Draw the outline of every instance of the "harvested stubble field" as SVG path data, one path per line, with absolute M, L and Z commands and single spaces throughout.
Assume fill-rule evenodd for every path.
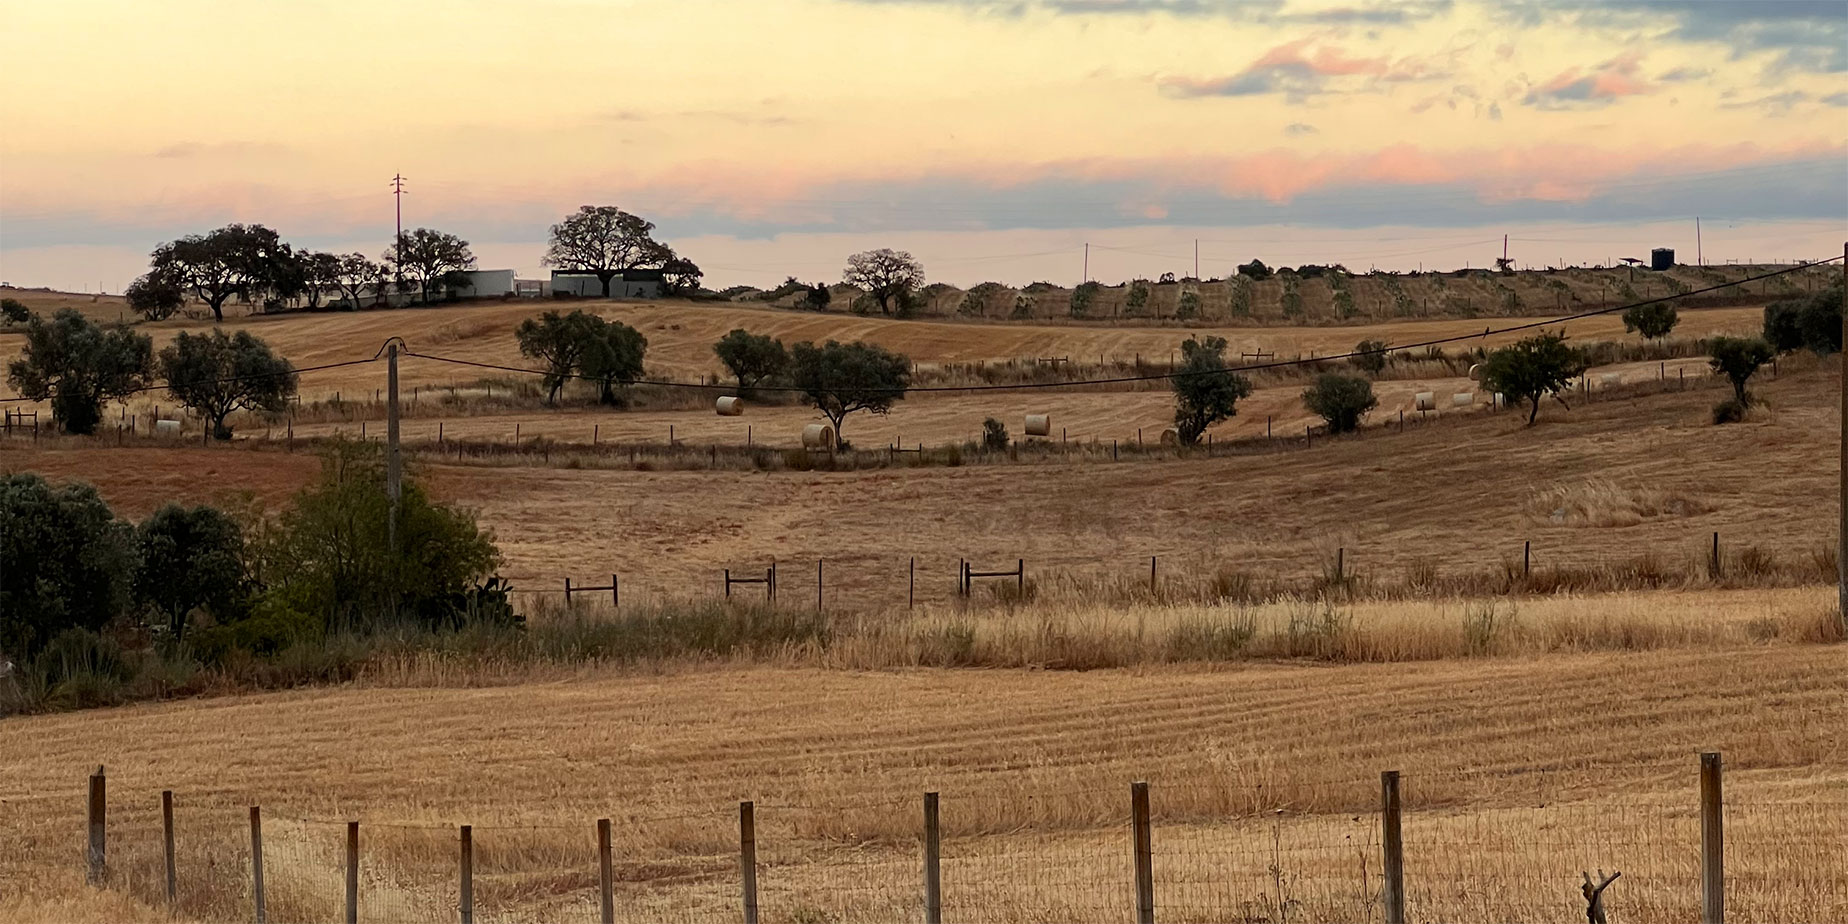
M 1848 772 L 1842 648 L 1780 644 L 1382 665 L 1273 664 L 1234 670 L 1168 667 L 1086 672 L 825 670 L 744 665 L 619 674 L 588 668 L 508 686 L 441 688 L 414 674 L 356 686 L 14 719 L 0 725 L 0 768 L 7 782 L 0 915 L 13 920 L 167 920 L 160 894 L 159 791 L 175 791 L 182 921 L 249 917 L 247 805 L 262 804 L 271 921 L 331 920 L 339 916 L 345 820 L 362 822 L 362 920 L 454 920 L 456 823 L 475 826 L 477 921 L 595 921 L 594 818 L 614 818 L 619 920 L 737 921 L 736 801 L 756 800 L 763 920 L 864 922 L 918 919 L 919 794 L 942 792 L 946 921 L 1128 920 L 1131 910 L 1128 781 L 1151 780 L 1158 921 L 1361 921 L 1378 919 L 1378 771 L 1405 772 L 1407 881 L 1414 920 L 1569 920 L 1583 911 L 1575 889 L 1580 868 L 1624 870 L 1608 899 L 1614 920 L 1636 923 L 1692 920 L 1698 897 L 1695 750 L 1726 753 L 1730 914 L 1743 921 L 1818 921 L 1848 914 Z M 96 894 L 81 886 L 82 777 L 98 763 L 110 769 L 112 890 Z
M 994 568 L 1025 558 L 1031 580 L 1146 578 L 1149 555 L 1159 556 L 1161 578 L 1203 580 L 1226 570 L 1301 580 L 1325 573 L 1342 547 L 1348 574 L 1395 583 L 1415 569 L 1444 573 L 1497 571 L 1532 541 L 1535 567 L 1627 566 L 1653 554 L 1657 570 L 1700 573 L 1716 530 L 1729 563 L 1753 549 L 1794 568 L 1816 561 L 1834 534 L 1832 506 L 1815 502 L 1834 491 L 1833 361 L 1760 385 L 1766 405 L 1744 424 L 1712 427 L 1708 407 L 1724 393 L 1717 385 L 1546 409 L 1532 429 L 1517 414 L 1455 414 L 1402 434 L 1388 430 L 1264 454 L 1112 464 L 1093 461 L 886 469 L 856 472 L 644 471 L 539 465 L 537 455 L 489 466 L 428 457 L 417 466 L 438 496 L 474 507 L 497 535 L 509 578 L 523 590 L 551 590 L 622 574 L 626 599 L 718 593 L 721 569 L 760 570 L 773 559 L 784 563 L 780 584 L 787 599 L 813 600 L 815 559 L 823 559 L 829 605 L 875 606 L 906 600 L 909 560 L 916 556 L 919 600 L 948 600 L 958 558 Z M 92 481 L 116 509 L 139 518 L 166 500 L 202 501 L 241 490 L 274 507 L 317 472 L 312 454 L 230 448 L 33 444 L 17 437 L 0 443 L 0 468 Z

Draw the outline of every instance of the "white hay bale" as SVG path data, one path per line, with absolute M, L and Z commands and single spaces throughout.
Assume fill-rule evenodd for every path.
M 1454 407 L 1468 407 L 1474 404 L 1474 392 L 1468 393 L 1454 393 L 1452 403 Z
M 1415 394 L 1414 410 L 1423 411 L 1435 410 L 1435 396 L 1433 392 L 1421 392 Z
M 155 422 L 156 433 L 161 434 L 178 434 L 181 430 L 181 422 L 177 420 L 159 420 Z
M 1600 375 L 1599 380 L 1601 386 L 1607 387 L 1621 384 L 1624 376 L 1620 373 L 1606 373 Z
M 719 416 L 739 416 L 743 415 L 744 407 L 741 398 L 734 396 L 723 396 L 718 398 L 715 406 L 716 412 Z
M 811 424 L 804 427 L 801 434 L 802 446 L 808 449 L 825 449 L 832 450 L 835 446 L 835 432 L 831 426 L 824 424 Z
M 1028 414 L 1025 418 L 1025 434 L 1029 436 L 1036 436 L 1045 437 L 1050 435 L 1051 429 L 1050 414 Z
M 1477 363 L 1470 366 L 1468 372 L 1468 378 L 1474 381 L 1480 381 L 1483 364 Z
M 1504 409 L 1507 405 L 1506 396 L 1502 393 L 1497 392 L 1492 394 L 1492 406 L 1497 409 Z
M 1176 446 L 1180 444 L 1180 436 L 1177 429 L 1172 427 L 1162 430 L 1160 436 L 1160 444 L 1164 446 Z

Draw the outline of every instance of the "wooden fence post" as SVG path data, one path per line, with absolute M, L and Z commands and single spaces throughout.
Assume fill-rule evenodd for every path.
M 1337 551 L 1336 574 L 1335 573 L 1336 583 L 1341 583 L 1344 579 L 1344 555 L 1345 551 L 1344 547 L 1338 547 Z
M 1151 597 L 1156 596 L 1157 584 L 1157 557 L 1152 555 L 1150 559 L 1149 580 L 1149 586 Z
M 167 899 L 170 906 L 177 901 L 177 884 L 172 796 L 172 791 L 166 790 L 162 794 L 163 835 Z
M 1154 924 L 1154 896 L 1152 870 L 1152 839 L 1150 826 L 1148 785 L 1147 781 L 1136 781 L 1131 784 L 1132 806 L 1132 833 L 1136 899 L 1136 924 Z
M 1712 546 L 1709 569 L 1711 578 L 1718 579 L 1722 573 L 1720 543 L 1720 533 L 1716 530 L 1712 536 Z
M 1381 809 L 1383 864 L 1382 874 L 1384 879 L 1382 900 L 1385 910 L 1385 924 L 1405 924 L 1405 899 L 1403 879 L 1403 849 L 1401 833 L 1400 771 L 1385 771 L 1381 773 L 1382 797 Z
M 1722 776 L 1721 753 L 1707 752 L 1700 755 L 1701 874 L 1701 924 L 1724 924 L 1724 854 Z
M 818 557 L 817 564 L 817 614 L 823 613 L 823 560 Z
M 89 777 L 87 819 L 87 882 L 92 885 L 101 885 L 105 877 L 106 865 L 106 779 L 104 766 L 99 765 L 94 773 Z
M 1531 570 L 1531 540 L 1524 540 L 1523 559 L 1523 578 L 1530 576 Z
M 938 792 L 927 792 L 924 796 L 924 902 L 925 924 L 942 924 L 941 899 L 939 796 Z
M 619 609 L 620 603 L 620 589 L 619 578 L 617 574 L 611 573 L 611 580 L 612 604 L 613 609 Z
M 256 924 L 266 924 L 267 918 L 263 871 L 263 856 L 261 830 L 260 807 L 252 805 L 249 809 L 254 915 Z
M 349 821 L 347 828 L 346 853 L 346 924 L 357 924 L 358 918 L 359 884 L 359 821 Z
M 740 870 L 744 924 L 758 924 L 758 903 L 756 873 L 756 848 L 754 826 L 754 802 L 744 800 L 740 805 L 739 833 L 740 837 Z
M 1017 590 L 1022 600 L 1024 600 L 1024 559 L 1017 559 Z
M 908 604 L 908 609 L 915 607 L 915 556 L 910 558 L 909 569 Z
M 613 895 L 613 866 L 611 842 L 611 820 L 606 818 L 597 821 L 597 839 L 599 855 L 600 883 L 600 924 L 614 924 L 615 919 Z
M 473 864 L 472 825 L 462 825 L 459 830 L 460 835 L 459 882 L 459 915 L 461 924 L 473 924 L 474 919 L 472 874 Z

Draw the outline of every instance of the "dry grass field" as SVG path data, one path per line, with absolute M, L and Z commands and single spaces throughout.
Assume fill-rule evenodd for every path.
M 1580 868 L 1623 869 L 1609 903 L 1616 922 L 1689 921 L 1696 903 L 1695 750 L 1726 753 L 1731 915 L 1746 921 L 1819 921 L 1848 914 L 1848 761 L 1843 760 L 1848 654 L 1839 647 L 1777 645 L 1337 667 L 1292 662 L 1222 671 L 1192 667 L 1084 672 L 855 671 L 720 666 L 655 675 L 576 671 L 548 682 L 469 688 L 361 686 L 15 719 L 0 725 L 0 769 L 7 781 L 0 917 L 159 920 L 158 792 L 175 791 L 183 921 L 248 918 L 246 805 L 263 805 L 271 921 L 333 920 L 339 912 L 344 821 L 362 822 L 362 920 L 453 921 L 456 823 L 476 825 L 478 920 L 595 921 L 594 818 L 614 817 L 619 920 L 737 921 L 735 802 L 755 799 L 764 921 L 917 920 L 918 794 L 943 792 L 946 920 L 969 921 L 1113 920 L 1131 916 L 1128 781 L 1152 781 L 1158 920 L 1357 921 L 1378 919 L 1377 772 L 1405 772 L 1408 888 L 1415 920 L 1572 920 Z M 98 763 L 109 767 L 115 892 L 90 894 L 80 884 L 83 776 Z

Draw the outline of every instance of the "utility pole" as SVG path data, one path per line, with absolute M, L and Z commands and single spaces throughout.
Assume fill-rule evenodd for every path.
M 396 287 L 401 293 L 403 289 L 402 264 L 403 251 L 402 210 L 402 196 L 405 192 L 403 186 L 405 178 L 400 174 L 395 174 L 391 182 L 393 187 L 396 206 L 396 227 L 393 252 L 398 258 L 394 263 Z
M 1088 265 L 1089 243 L 1085 242 L 1083 246 L 1084 250 L 1082 279 L 1081 282 L 1089 282 Z
M 1200 280 L 1199 265 L 1199 242 L 1196 237 L 1194 240 L 1194 269 L 1193 276 L 1195 280 Z
M 401 473 L 399 404 L 398 345 L 394 340 L 387 348 L 388 362 L 388 394 L 387 409 L 388 413 L 386 487 L 389 503 L 388 534 L 389 547 L 396 552 L 401 489 Z
M 1697 239 L 1697 265 L 1704 267 L 1704 253 L 1702 248 L 1700 223 L 1700 219 L 1697 215 L 1695 219 Z
M 1840 515 L 1838 545 L 1838 615 L 1842 622 L 1844 630 L 1848 630 L 1848 356 L 1843 356 L 1840 385 L 1842 402 L 1840 412 L 1842 427 L 1840 435 Z M 1844 306 L 1848 308 L 1848 242 L 1844 242 L 1843 252 Z M 1844 310 L 1843 332 L 1848 335 L 1848 310 Z

